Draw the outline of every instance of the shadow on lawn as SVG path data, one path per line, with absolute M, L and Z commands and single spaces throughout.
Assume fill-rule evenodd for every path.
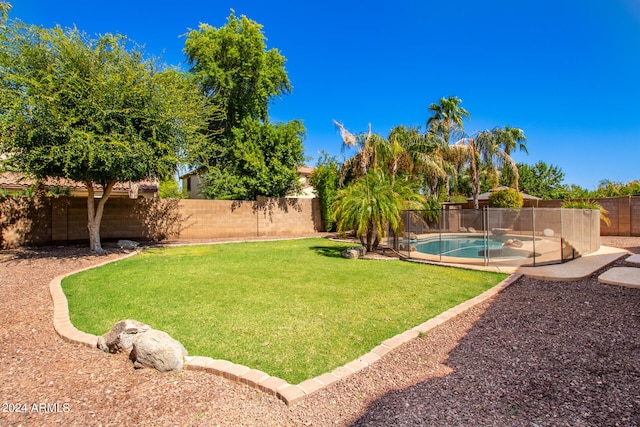
M 308 249 L 314 250 L 318 255 L 335 258 L 341 258 L 341 252 L 348 247 L 337 246 L 339 247 L 331 246 L 312 246 Z

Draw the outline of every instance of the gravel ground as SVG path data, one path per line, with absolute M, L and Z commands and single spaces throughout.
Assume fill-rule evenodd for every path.
M 121 251 L 111 247 L 107 256 L 90 255 L 84 247 L 50 247 L 0 252 L 0 425 L 164 425 L 285 426 L 412 425 L 617 426 L 640 426 L 640 290 L 598 284 L 596 276 L 579 282 L 561 283 L 522 279 L 494 298 L 391 353 L 372 366 L 332 386 L 290 408 L 276 398 L 203 372 L 160 373 L 146 369 L 135 371 L 127 359 L 62 341 L 53 330 L 51 300 L 47 285 L 54 276 L 120 256 Z M 640 238 L 602 237 L 602 244 L 624 248 L 640 254 Z

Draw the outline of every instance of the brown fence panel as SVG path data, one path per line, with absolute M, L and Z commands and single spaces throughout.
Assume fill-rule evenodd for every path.
M 630 201 L 630 236 L 640 236 L 640 197 L 632 197 Z
M 602 221 L 600 224 L 600 235 L 605 236 L 640 236 L 640 196 L 620 196 L 622 197 L 601 198 L 595 199 L 608 213 L 609 225 Z M 560 208 L 564 201 L 562 200 L 524 200 L 524 207 L 547 208 Z M 460 205 L 462 209 L 472 209 L 472 203 L 468 202 Z M 481 201 L 481 207 L 487 206 L 487 201 Z
M 246 238 L 264 236 L 291 236 L 306 235 L 323 230 L 318 199 L 277 199 L 261 198 L 257 201 L 239 201 L 156 199 L 132 199 L 115 197 L 107 200 L 101 224 L 101 239 L 138 239 L 142 240 L 187 239 Z M 87 219 L 87 199 L 78 197 L 61 197 L 57 198 L 45 198 L 35 207 L 30 208 L 27 223 L 30 227 L 18 229 L 15 225 L 5 234 L 9 237 L 19 232 L 20 236 L 10 238 L 29 245 L 42 245 L 56 242 L 88 240 Z

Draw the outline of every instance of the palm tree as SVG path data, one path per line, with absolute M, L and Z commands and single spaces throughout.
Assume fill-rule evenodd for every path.
M 332 206 L 338 231 L 354 230 L 368 251 L 376 250 L 381 238 L 386 235 L 387 225 L 395 234 L 402 231 L 402 211 L 406 209 L 424 209 L 424 198 L 419 194 L 413 172 L 415 165 L 410 148 L 413 142 L 419 141 L 418 133 L 399 127 L 392 130 L 388 139 L 372 133 L 370 127 L 366 134 L 354 135 L 344 128 L 342 124 L 334 121 L 340 132 L 345 145 L 358 148 L 358 153 L 343 163 L 340 173 L 342 183 L 351 182 L 339 191 Z
M 472 137 L 463 138 L 454 144 L 457 149 L 462 151 L 466 155 L 469 173 L 472 185 L 473 203 L 474 209 L 478 209 L 479 205 L 478 198 L 480 191 L 481 176 L 483 172 L 497 173 L 498 168 L 502 167 L 506 167 L 510 169 L 516 178 L 518 177 L 517 167 L 513 159 L 502 149 L 501 138 L 501 129 L 480 131 Z
M 438 103 L 432 103 L 428 108 L 432 116 L 427 121 L 427 129 L 432 130 L 442 134 L 444 138 L 444 142 L 448 145 L 450 141 L 452 133 L 458 130 L 463 131 L 463 118 L 470 118 L 469 112 L 460 106 L 462 101 L 456 97 L 451 97 L 447 98 L 441 98 Z
M 368 251 L 376 250 L 381 238 L 385 237 L 387 225 L 396 234 L 402 233 L 403 224 L 401 215 L 404 209 L 419 208 L 424 203 L 424 199 L 415 191 L 413 182 L 409 180 L 395 179 L 381 169 L 372 168 L 366 174 L 339 191 L 332 207 L 338 231 L 347 231 L 354 230 Z
M 8 14 L 12 7 L 11 3 L 3 1 L 0 1 L 0 18 L 1 16 L 0 25 L 4 24 L 8 19 Z
M 504 152 L 507 156 L 511 156 L 512 151 L 517 149 L 528 154 L 528 150 L 526 144 L 525 145 L 526 138 L 522 129 L 506 126 L 502 129 L 496 128 L 494 132 Z M 512 168 L 508 166 L 502 168 L 502 174 L 503 178 L 506 182 L 506 184 L 518 190 L 519 188 L 519 176 L 512 173 Z
M 344 128 L 343 124 L 333 121 L 339 129 L 345 146 L 358 148 L 358 152 L 352 157 L 346 160 L 342 165 L 340 179 L 341 184 L 357 179 L 366 175 L 370 169 L 384 169 L 392 177 L 399 175 L 411 175 L 413 168 L 413 162 L 403 137 L 397 132 L 391 131 L 389 139 L 385 139 L 379 135 L 371 133 L 370 125 L 367 134 L 354 135 Z
M 511 155 L 511 152 L 516 149 L 523 151 L 528 155 L 528 150 L 525 142 L 527 139 L 522 129 L 506 126 L 502 129 L 497 128 L 495 131 L 499 134 L 500 142 L 502 146 L 504 151 L 507 155 Z
M 390 132 L 388 139 L 392 147 L 393 169 L 397 169 L 398 172 L 411 176 L 420 183 L 421 190 L 428 194 L 437 195 L 437 182 L 446 176 L 444 160 L 440 154 L 439 146 L 437 142 L 432 139 L 429 134 L 421 134 L 418 129 L 411 127 L 408 129 L 401 125 L 393 128 Z
M 340 123 L 335 120 L 333 120 L 335 126 L 339 129 L 341 137 L 343 141 L 343 147 L 353 148 L 357 148 L 358 152 L 352 157 L 345 161 L 342 166 L 340 172 L 340 185 L 366 175 L 369 167 L 376 164 L 379 150 L 381 143 L 378 136 L 372 134 L 370 124 L 366 134 L 355 135 L 349 131 Z
M 430 138 L 439 141 L 439 156 L 444 160 L 443 164 L 445 171 L 445 184 L 447 200 L 450 200 L 450 181 L 452 176 L 455 177 L 455 169 L 451 164 L 450 141 L 456 139 L 457 135 L 463 133 L 463 122 L 464 118 L 470 118 L 468 111 L 461 107 L 461 100 L 456 97 L 451 97 L 447 98 L 441 98 L 438 103 L 432 103 L 428 108 L 431 114 L 427 122 L 427 133 L 431 135 Z
M 606 180 L 601 180 L 598 184 L 596 191 L 602 197 L 616 197 L 621 195 L 621 191 L 624 185 L 623 183 L 605 179 Z

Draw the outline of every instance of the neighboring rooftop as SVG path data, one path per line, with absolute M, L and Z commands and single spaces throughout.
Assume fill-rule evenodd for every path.
M 132 198 L 145 197 L 151 198 L 156 197 L 158 190 L 158 182 L 145 180 L 137 182 L 120 182 L 116 183 L 112 191 L 111 197 L 128 197 Z M 35 179 L 26 177 L 24 174 L 12 172 L 0 173 L 0 189 L 5 189 L 11 192 L 19 192 L 27 189 L 36 183 Z M 71 196 L 86 197 L 88 193 L 86 185 L 80 182 L 59 178 L 49 178 L 43 183 L 46 188 L 53 188 L 57 187 L 61 188 L 68 189 Z M 102 196 L 102 188 L 94 184 L 94 190 L 97 197 Z

